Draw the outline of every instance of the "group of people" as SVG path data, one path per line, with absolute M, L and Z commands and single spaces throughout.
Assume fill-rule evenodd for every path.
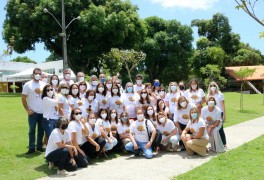
M 85 81 L 85 76 L 83 72 L 78 72 L 76 83 L 71 78 L 71 69 L 64 69 L 62 81 L 57 75 L 53 75 L 49 78 L 38 68 L 34 68 L 32 79 L 23 85 L 22 98 L 22 103 L 28 114 L 29 132 L 29 149 L 26 155 L 33 154 L 35 150 L 44 152 L 43 145 L 44 131 L 47 141 L 45 156 L 49 164 L 49 168 L 58 167 L 58 174 L 66 175 L 68 171 L 72 171 L 80 167 L 87 167 L 91 158 L 98 158 L 107 152 L 123 149 L 138 156 L 142 152 L 145 157 L 149 159 L 153 157 L 153 151 L 185 151 L 190 155 L 197 153 L 202 156 L 208 156 L 207 146 L 210 142 L 210 150 L 223 153 L 226 149 L 226 140 L 223 125 L 226 118 L 225 111 L 224 97 L 216 82 L 210 82 L 206 95 L 195 78 L 191 80 L 187 89 L 183 82 L 169 82 L 168 92 L 157 78 L 153 83 L 143 83 L 143 75 L 136 75 L 135 84 L 128 82 L 123 89 L 118 75 L 108 79 L 104 74 L 100 74 L 98 79 L 94 74 L 90 78 L 90 82 Z M 157 144 L 155 140 L 157 134 L 161 134 L 161 141 Z M 38 127 L 36 140 L 36 126 Z

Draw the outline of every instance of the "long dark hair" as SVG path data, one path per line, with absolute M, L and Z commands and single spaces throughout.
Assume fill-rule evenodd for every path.
M 114 110 L 116 114 L 115 121 L 117 125 L 118 123 L 118 114 L 116 110 L 115 109 L 111 109 L 109 112 L 109 118 L 112 119 L 111 114 Z M 110 120 L 110 122 L 111 122 L 111 121 Z
M 114 95 L 113 91 L 112 93 L 113 87 L 117 87 L 118 89 L 117 95 L 120 97 L 121 96 L 120 91 L 120 87 L 116 84 L 118 83 L 113 83 L 112 87 L 111 88 L 111 94 L 112 98 Z
M 109 118 L 107 109 L 103 108 L 101 108 L 97 114 L 99 118 L 103 119 L 101 115 L 101 112 L 104 111 L 105 111 L 107 115 L 105 119 L 107 121 L 109 121 Z
M 49 85 L 50 83 L 53 87 L 53 85 L 52 81 L 53 77 L 57 77 L 58 82 L 57 86 L 59 86 L 60 81 L 58 76 L 54 74 L 54 75 L 51 76 L 49 81 Z
M 74 120 L 73 116 L 75 112 L 76 109 L 77 111 L 77 109 L 81 111 L 82 112 L 80 108 L 76 108 L 72 110 L 71 113 L 70 117 L 70 121 L 74 121 L 75 119 Z
M 79 86 L 76 84 L 72 84 L 70 87 L 69 91 L 69 95 L 70 95 L 75 98 L 78 97 L 76 98 L 81 99 L 79 96 L 80 92 L 79 94 Z M 78 90 L 78 93 L 75 95 L 72 94 L 72 92 L 73 86 L 77 86 Z
M 143 93 L 145 93 L 141 91 L 145 91 L 146 95 L 147 93 L 146 99 L 148 104 L 150 104 L 150 101 L 149 94 L 146 89 L 142 89 L 140 92 L 140 100 L 138 101 L 142 104 L 144 104 L 143 99 L 143 97 L 141 95 Z
M 105 84 L 101 82 L 99 82 L 96 87 L 96 91 L 95 89 L 96 93 L 101 94 L 104 96 L 106 96 L 107 88 Z M 101 93 L 98 91 L 99 85 L 103 85 L 104 89 L 105 90 Z
M 160 99 L 158 99 L 157 102 L 157 113 L 160 112 L 159 103 L 161 100 L 164 104 L 164 108 L 163 109 L 165 112 L 165 106 L 166 108 L 164 100 Z
M 42 95 L 41 98 L 44 99 L 42 98 L 47 97 L 47 88 L 51 87 L 53 89 L 51 85 L 50 84 L 46 84 L 43 89 Z M 54 93 L 52 97 L 53 99 L 54 95 Z
M 149 105 L 150 106 L 147 106 L 145 113 L 146 114 L 144 114 L 146 119 L 149 119 L 152 118 L 155 122 L 156 120 L 155 112 L 153 106 Z M 153 111 L 153 115 L 152 113 L 151 117 L 150 116 L 147 112 L 149 107 L 152 107 Z

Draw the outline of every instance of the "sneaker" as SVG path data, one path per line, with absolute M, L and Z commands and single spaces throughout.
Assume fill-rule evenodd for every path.
M 34 153 L 35 151 L 35 149 L 30 149 L 24 154 L 26 155 L 30 155 Z
M 224 145 L 224 150 L 227 151 L 227 147 L 228 146 Z
M 68 172 L 67 171 L 63 169 L 64 170 L 57 170 L 57 174 L 63 176 L 69 175 L 68 174 Z
M 180 146 L 177 145 L 173 148 L 169 150 L 172 152 L 177 152 L 178 151 L 178 147 Z
M 46 151 L 42 148 L 37 148 L 36 150 L 40 152 L 44 152 Z
M 55 168 L 54 167 L 54 162 L 49 162 L 48 168 L 51 169 Z

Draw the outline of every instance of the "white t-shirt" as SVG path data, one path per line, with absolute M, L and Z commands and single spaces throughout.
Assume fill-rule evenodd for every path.
M 85 124 L 87 128 L 89 131 L 89 136 L 94 139 L 96 139 L 99 135 L 100 137 L 101 133 L 100 128 L 98 124 L 95 124 L 94 128 L 92 128 L 92 127 L 87 121 Z
M 104 108 L 105 109 L 109 108 L 108 96 L 103 96 L 102 94 L 96 93 L 96 99 L 98 102 L 99 109 Z
M 215 106 L 214 110 L 211 112 L 209 111 L 208 106 L 206 106 L 202 108 L 201 112 L 201 116 L 206 122 L 206 123 L 210 125 L 214 123 L 218 120 L 220 120 L 220 122 L 218 126 L 218 127 L 222 126 L 221 121 L 221 112 L 219 108 Z
M 216 106 L 220 109 L 221 112 L 223 112 L 223 108 L 222 107 L 221 102 L 224 101 L 224 97 L 223 93 L 219 92 L 221 93 L 218 93 L 213 95 L 209 95 L 209 98 L 211 96 L 215 98 L 216 102 Z
M 111 109 L 115 109 L 117 112 L 119 118 L 120 116 L 120 115 L 123 111 L 123 102 L 121 97 L 117 96 L 110 96 L 108 99 L 109 104 L 109 108 Z
M 107 136 L 111 130 L 111 125 L 109 121 L 104 120 L 100 118 L 98 118 L 96 122 L 96 125 L 97 123 L 100 127 L 101 125 L 104 130 Z
M 34 111 L 34 112 L 42 114 L 43 112 L 42 101 L 42 97 L 41 99 L 43 89 L 45 85 L 46 84 L 41 81 L 38 82 L 38 83 L 32 80 L 30 81 L 29 81 L 24 84 L 22 93 L 23 95 L 27 95 L 28 108 Z
M 180 109 L 179 111 L 177 107 L 174 113 L 174 122 L 180 122 L 182 124 L 187 125 L 190 119 L 189 115 L 190 111 L 191 108 L 195 107 L 195 105 L 190 103 L 189 102 L 186 109 Z
M 84 99 L 86 95 L 86 92 L 85 90 L 82 94 L 80 91 L 79 96 L 82 100 L 83 97 Z
M 149 140 L 149 135 L 148 135 L 145 123 L 146 120 L 140 121 L 137 120 L 135 121 L 131 124 L 130 131 L 130 133 L 134 135 L 135 140 L 139 141 L 140 142 L 148 142 Z M 151 122 L 151 121 L 148 120 L 147 122 L 148 128 L 148 132 L 151 133 L 154 129 L 155 131 L 155 128 Z
M 189 89 L 184 92 L 184 96 L 189 100 L 189 102 L 196 105 L 197 103 L 201 103 L 202 102 L 202 98 L 205 97 L 205 94 L 203 90 L 201 89 L 199 89 L 195 91 L 190 91 L 190 89 Z
M 176 127 L 173 122 L 174 121 L 172 121 L 168 119 L 167 120 L 164 126 L 161 124 L 157 124 L 157 128 L 162 134 L 162 139 L 163 139 L 170 134 L 171 134 L 174 129 L 176 129 Z M 178 134 L 178 131 L 177 132 Z
M 59 104 L 63 104 L 63 110 L 66 118 L 70 119 L 71 109 L 68 99 L 63 95 L 62 94 L 58 94 L 58 98 Z
M 68 99 L 69 104 L 72 105 L 73 105 L 74 108 L 78 108 L 79 107 L 78 102 L 82 100 L 81 99 L 77 97 L 70 96 Z
M 137 101 L 136 102 L 136 107 L 141 108 L 144 106 L 145 106 L 145 108 L 150 105 L 152 106 L 152 103 L 150 98 L 150 103 L 146 102 L 148 101 L 143 101 L 143 104 L 141 104 L 139 100 Z
M 117 123 L 114 121 L 110 121 L 111 129 L 111 131 L 117 131 L 118 123 Z
M 145 88 L 146 87 L 142 84 L 143 85 L 139 86 L 137 84 L 132 86 L 134 86 L 134 92 L 136 93 L 140 93 L 138 92 Z
M 168 102 L 169 104 L 169 109 L 171 113 L 175 113 L 174 112 L 177 107 L 177 104 L 178 98 L 182 95 L 178 92 L 174 93 L 167 93 L 165 97 L 165 102 Z
M 65 79 L 62 79 L 59 84 L 60 85 L 64 83 L 66 83 L 70 86 L 75 83 L 74 82 L 73 80 L 66 81 Z
M 205 128 L 203 136 L 200 138 L 208 139 L 208 135 L 205 127 L 206 127 L 205 121 L 201 118 L 199 118 L 199 121 L 193 124 L 190 120 L 186 127 L 187 128 L 189 128 L 191 132 L 192 132 L 194 136 L 198 134 L 196 133 L 198 133 L 200 128 L 203 127 Z
M 59 142 L 63 142 L 61 143 L 65 144 L 71 141 L 71 137 L 69 131 L 67 130 L 64 131 L 64 135 L 63 133 L 62 135 L 59 128 L 55 128 L 51 133 L 50 137 L 49 138 L 45 153 L 45 157 L 47 157 L 48 154 L 55 150 L 59 148 L 57 144 Z
M 85 137 L 85 135 L 84 137 L 82 131 L 84 128 L 83 124 L 75 120 L 74 120 L 70 122 L 68 126 L 68 129 L 70 133 L 74 133 L 75 131 L 76 135 L 76 140 L 79 145 L 80 145 L 86 142 Z
M 121 97 L 123 102 L 123 104 L 129 116 L 129 118 L 135 118 L 136 116 L 136 103 L 139 98 L 139 95 L 136 93 L 123 93 Z
M 53 99 L 48 97 L 44 97 L 42 102 L 43 110 L 43 117 L 47 119 L 47 120 L 52 119 L 59 119 L 59 117 L 58 108 L 56 108 L 54 107 L 58 107 L 58 99 Z
M 128 124 L 121 125 L 123 124 L 119 123 L 117 128 L 118 134 L 120 134 L 129 135 L 130 131 L 130 126 L 126 125 Z
M 88 109 L 90 105 L 92 110 L 95 114 L 96 113 L 98 112 L 98 102 L 95 98 L 90 104 L 87 99 L 82 99 L 82 106 L 79 106 L 82 112 L 82 115 L 86 120 L 89 114 Z

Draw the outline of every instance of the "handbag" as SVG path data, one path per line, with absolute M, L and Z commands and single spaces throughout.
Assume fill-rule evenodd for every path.
M 152 143 L 152 147 L 155 147 L 160 145 L 162 138 L 162 133 L 158 130 L 156 128 L 156 134 L 154 139 Z M 148 128 L 147 122 L 148 120 L 146 119 L 145 123 L 149 139 L 150 141 L 152 134 L 152 132 L 149 133 Z M 149 120 L 150 121 L 153 125 L 152 121 Z

